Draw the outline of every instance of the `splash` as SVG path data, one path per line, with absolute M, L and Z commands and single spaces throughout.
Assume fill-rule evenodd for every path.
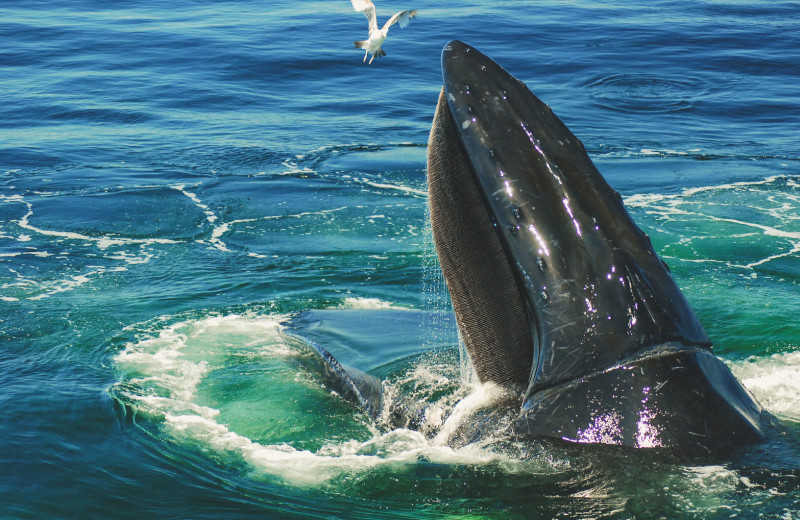
M 800 423 L 800 350 L 791 352 L 774 354 L 768 357 L 753 357 L 745 361 L 729 362 L 729 366 L 736 377 L 740 379 L 746 388 L 752 392 L 763 406 L 771 413 L 783 419 Z
M 339 307 L 343 309 L 359 309 L 364 310 L 379 309 L 400 308 L 402 307 L 397 307 L 391 302 L 384 301 L 378 298 L 360 297 L 345 297 Z
M 166 316 L 130 329 L 138 338 L 128 342 L 114 359 L 122 380 L 111 389 L 111 393 L 137 415 L 146 417 L 172 438 L 233 463 L 244 463 L 253 476 L 280 480 L 298 486 L 324 486 L 350 475 L 363 473 L 377 467 L 399 467 L 416 464 L 421 460 L 444 464 L 483 464 L 494 461 L 508 460 L 505 456 L 473 446 L 455 450 L 416 431 L 401 429 L 381 432 L 359 411 L 352 408 L 320 383 L 301 361 L 316 354 L 295 339 L 282 333 L 283 315 L 236 314 L 179 320 Z M 413 367 L 395 384 L 397 388 L 414 380 L 418 398 L 450 387 L 453 381 L 435 367 Z M 451 418 L 460 414 L 448 412 L 460 399 L 446 395 L 435 403 L 434 409 Z M 470 403 L 483 403 L 493 395 L 491 389 L 481 389 L 459 404 L 459 410 L 469 408 Z

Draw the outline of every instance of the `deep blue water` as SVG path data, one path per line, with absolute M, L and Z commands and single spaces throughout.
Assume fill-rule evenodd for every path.
M 367 66 L 351 43 L 366 36 L 366 20 L 345 0 L 308 2 L 7 0 L 0 4 L 0 517 L 20 518 L 800 518 L 800 175 L 800 3 L 793 1 L 515 2 L 377 3 L 379 23 L 401 8 L 416 8 L 419 16 L 407 29 L 391 28 L 384 57 Z M 461 399 L 484 398 L 461 361 L 426 218 L 425 146 L 441 82 L 439 52 L 454 37 L 477 47 L 526 83 L 575 133 L 661 253 L 714 341 L 717 353 L 779 422 L 765 444 L 712 460 L 676 460 L 643 453 L 571 450 L 556 446 L 471 446 L 458 450 L 410 431 L 377 431 L 363 415 L 330 393 L 303 363 L 309 348 L 282 328 L 291 322 L 360 365 L 447 415 Z

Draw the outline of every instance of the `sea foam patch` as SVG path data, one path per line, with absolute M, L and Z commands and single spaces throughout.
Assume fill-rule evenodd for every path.
M 800 350 L 791 352 L 780 353 L 767 357 L 754 357 L 747 360 L 729 363 L 731 370 L 742 382 L 746 388 L 752 392 L 763 406 L 770 412 L 783 419 L 800 422 Z
M 661 254 L 667 258 L 687 262 L 715 264 L 750 274 L 763 267 L 774 269 L 774 264 L 797 256 L 800 251 L 800 198 L 795 177 L 771 176 L 764 179 L 686 188 L 677 193 L 649 193 L 635 194 L 625 198 L 626 207 L 641 213 L 644 224 L 653 228 L 653 237 L 663 232 L 672 235 Z
M 397 308 L 390 302 L 384 301 L 378 298 L 362 297 L 345 297 L 341 303 L 339 308 L 350 309 L 380 309 Z
M 478 464 L 506 461 L 506 456 L 473 445 L 456 450 L 419 432 L 403 429 L 379 432 L 363 413 L 353 408 L 320 382 L 297 358 L 317 355 L 298 340 L 281 332 L 286 316 L 217 315 L 179 321 L 166 317 L 132 328 L 138 339 L 128 342 L 114 359 L 122 378 L 111 392 L 137 413 L 158 424 L 166 435 L 206 452 L 210 451 L 232 462 L 243 461 L 253 474 L 285 481 L 295 485 L 324 486 L 346 475 L 359 474 L 377 467 L 396 467 L 416 464 L 421 460 L 444 464 Z M 401 378 L 394 386 L 410 384 L 410 376 L 422 376 L 420 385 L 430 383 L 435 392 L 454 383 L 438 369 L 411 367 L 405 379 Z M 460 409 L 473 408 L 494 398 L 495 391 L 479 387 Z M 458 400 L 439 399 L 436 406 L 452 408 Z M 347 423 L 337 425 L 336 419 Z
M 0 272 L 0 300 L 10 302 L 24 300 L 40 300 L 95 284 L 98 280 L 126 271 L 132 266 L 146 264 L 158 256 L 161 246 L 178 244 L 179 240 L 161 237 L 127 237 L 106 229 L 92 229 L 88 225 L 84 231 L 57 229 L 55 224 L 62 224 L 52 213 L 54 205 L 41 194 L 32 197 L 16 194 L 12 195 L 0 195 L 0 203 L 13 207 L 17 218 L 8 221 L 0 228 L 7 231 L 0 236 L 4 240 L 0 261 L 10 265 L 7 276 Z M 44 224 L 37 224 L 35 217 L 40 214 Z

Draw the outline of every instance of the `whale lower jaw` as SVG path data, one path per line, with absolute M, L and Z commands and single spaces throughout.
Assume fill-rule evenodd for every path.
M 682 350 L 680 345 L 667 345 L 648 356 L 623 362 L 615 366 L 537 393 L 525 400 L 520 414 L 510 429 L 515 437 L 547 437 L 570 442 L 618 445 L 637 448 L 664 448 L 696 453 L 714 451 L 762 441 L 761 408 L 718 358 L 708 351 L 692 348 Z

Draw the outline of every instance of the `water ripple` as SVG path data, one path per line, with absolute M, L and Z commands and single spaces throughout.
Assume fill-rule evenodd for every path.
M 693 108 L 697 101 L 709 91 L 701 80 L 689 77 L 667 77 L 646 73 L 622 73 L 600 77 L 589 81 L 586 85 L 592 98 L 603 107 L 624 112 L 644 112 L 657 113 L 680 112 Z

